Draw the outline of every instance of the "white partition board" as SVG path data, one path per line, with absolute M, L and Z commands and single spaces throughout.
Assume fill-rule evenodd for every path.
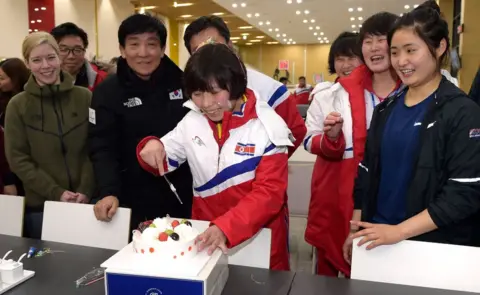
M 351 278 L 362 280 L 433 288 L 471 292 L 480 292 L 480 248 L 444 244 L 413 241 L 404 241 L 394 245 L 381 246 L 372 250 L 367 250 L 365 245 L 361 247 L 356 246 L 359 239 L 354 241 L 353 251 Z
M 0 195 L 0 234 L 22 237 L 23 227 L 24 207 L 25 197 L 6 195 Z
M 228 254 L 228 264 L 262 268 L 268 269 L 270 266 L 271 238 L 271 229 L 265 228 L 259 231 L 254 237 L 231 249 Z M 209 226 L 210 222 L 204 221 L 192 220 L 192 225 L 201 232 L 205 231 Z
M 117 250 L 124 248 L 128 244 L 130 235 L 130 225 L 131 209 L 125 208 L 118 208 L 117 212 L 110 222 L 106 222 L 98 221 L 94 214 L 94 205 L 47 201 L 45 204 L 42 232 L 42 240 L 52 241 L 78 245 Z

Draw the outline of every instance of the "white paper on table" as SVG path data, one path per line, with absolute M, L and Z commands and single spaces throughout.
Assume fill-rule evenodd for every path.
M 361 247 L 356 246 L 360 238 L 354 241 L 353 246 L 351 278 L 355 279 L 380 282 L 443 289 L 471 292 L 480 292 L 480 248 L 454 245 L 413 241 L 404 241 L 395 245 L 381 246 L 372 250 L 366 250 L 366 244 Z

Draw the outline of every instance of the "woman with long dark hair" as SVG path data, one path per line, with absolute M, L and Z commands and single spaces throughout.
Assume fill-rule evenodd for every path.
M 0 134 L 1 138 L 1 158 L 5 160 L 4 141 L 4 136 L 3 132 L 5 117 L 5 110 L 8 103 L 13 96 L 23 91 L 24 86 L 27 82 L 30 75 L 30 71 L 22 60 L 18 58 L 10 58 L 0 62 L 0 124 L 1 130 Z M 15 174 L 10 171 L 7 161 L 2 160 L 0 166 L 1 179 L 3 186 L 3 194 L 12 195 L 24 196 L 24 191 L 22 182 Z

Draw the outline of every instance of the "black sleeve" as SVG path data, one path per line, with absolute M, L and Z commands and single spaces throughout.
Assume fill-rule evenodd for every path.
M 99 197 L 112 196 L 120 197 L 121 189 L 119 162 L 119 146 L 120 130 L 115 111 L 113 105 L 115 98 L 109 95 L 108 85 L 104 84 L 99 86 L 93 91 L 92 101 L 89 112 L 89 122 L 88 143 L 89 155 L 93 165 L 97 186 L 99 193 Z
M 366 197 L 367 192 L 370 185 L 370 180 L 369 167 L 371 164 L 369 160 L 373 158 L 373 146 L 374 138 L 373 131 L 378 117 L 377 112 L 378 108 L 376 108 L 373 114 L 369 130 L 367 132 L 367 137 L 365 145 L 364 154 L 364 158 L 359 164 L 357 172 L 357 176 L 354 183 L 354 189 L 353 193 L 354 203 L 354 210 L 359 210 L 363 209 L 363 204 Z
M 480 107 L 465 97 L 460 97 L 455 99 L 451 106 L 445 106 L 450 114 L 446 119 L 445 133 L 449 138 L 447 143 L 445 156 L 446 164 L 445 168 L 448 179 L 445 185 L 440 191 L 438 196 L 429 206 L 427 210 L 433 221 L 438 227 L 442 227 L 456 223 L 465 219 L 480 211 Z
M 10 172 L 6 172 L 2 177 L 3 184 L 4 186 L 11 185 L 15 185 L 16 183 L 16 178 L 14 173 Z
M 480 105 L 480 69 L 479 69 L 472 83 L 469 94 L 469 97 L 475 101 L 476 103 Z

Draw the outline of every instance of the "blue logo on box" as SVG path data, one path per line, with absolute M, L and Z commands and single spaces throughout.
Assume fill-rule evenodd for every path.
M 194 280 L 154 277 L 134 275 L 119 274 L 107 273 L 107 294 L 112 295 L 130 295 L 134 294 L 157 295 L 204 295 L 204 289 L 203 282 Z
M 151 288 L 147 290 L 145 294 L 146 295 L 161 295 L 163 294 L 159 289 L 153 288 Z

